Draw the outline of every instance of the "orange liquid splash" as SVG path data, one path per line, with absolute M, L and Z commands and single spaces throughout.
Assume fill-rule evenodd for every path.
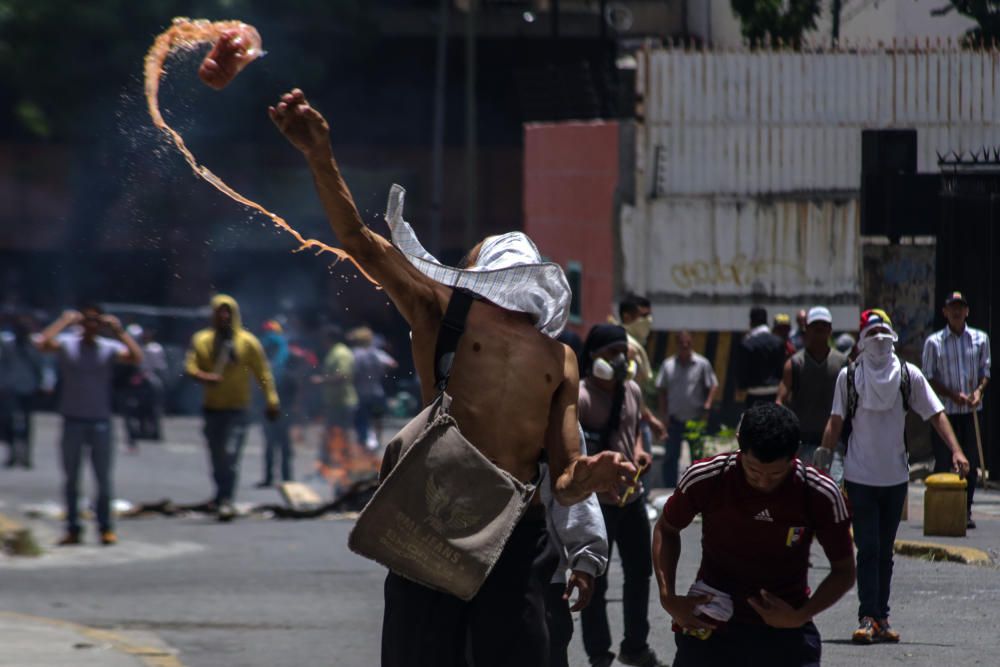
M 349 260 L 372 285 L 379 285 L 347 252 L 314 239 L 306 239 L 284 219 L 234 190 L 208 168 L 199 164 L 179 133 L 166 123 L 159 109 L 158 96 L 160 81 L 165 71 L 164 65 L 167 58 L 176 51 L 193 50 L 206 42 L 214 44 L 228 31 L 244 32 L 251 27 L 239 21 L 210 21 L 202 19 L 194 20 L 182 17 L 173 18 L 172 26 L 156 37 L 145 58 L 144 65 L 145 94 L 150 115 L 155 126 L 166 133 L 181 152 L 194 173 L 234 200 L 267 216 L 279 227 L 292 235 L 301 245 L 295 252 L 311 249 L 318 255 L 327 252 L 334 254 L 336 261 Z M 261 55 L 260 46 L 258 42 L 247 55 L 252 59 Z

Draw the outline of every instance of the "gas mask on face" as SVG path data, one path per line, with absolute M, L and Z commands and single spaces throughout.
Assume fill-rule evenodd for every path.
M 894 351 L 894 343 L 896 340 L 896 335 L 885 333 L 880 333 L 873 336 L 863 338 L 858 344 L 858 348 L 861 354 L 862 358 L 869 362 L 873 367 L 878 368 L 883 367 L 890 362 Z
M 629 361 L 624 353 L 620 353 L 610 361 L 600 357 L 596 358 L 593 362 L 592 369 L 592 373 L 594 377 L 606 381 L 623 382 L 634 378 L 636 371 L 636 363 L 633 361 Z
M 651 332 L 653 320 L 651 315 L 639 318 L 627 324 L 623 325 L 627 332 L 634 338 L 642 344 L 645 345 Z

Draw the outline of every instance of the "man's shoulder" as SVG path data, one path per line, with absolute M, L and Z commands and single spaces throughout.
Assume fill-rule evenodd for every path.
M 925 347 L 930 346 L 938 346 L 941 344 L 948 332 L 947 326 L 935 331 L 928 335 L 925 341 Z
M 983 330 L 972 327 L 967 326 L 967 330 L 968 330 L 973 341 L 989 340 L 989 336 L 987 332 Z
M 194 346 L 214 336 L 215 330 L 211 327 L 207 327 L 197 331 L 192 335 L 191 342 Z
M 849 514 L 843 493 L 835 481 L 826 474 L 814 467 L 798 460 L 795 465 L 795 473 L 796 482 L 804 485 L 808 496 L 808 501 L 811 507 L 820 507 L 829 509 L 836 523 L 849 518 Z
M 696 492 L 706 487 L 704 483 L 710 480 L 721 480 L 726 473 L 735 469 L 737 462 L 737 453 L 723 453 L 710 458 L 697 461 L 690 466 L 678 483 L 677 491 L 684 493 Z
M 250 331 L 244 328 L 240 328 L 236 334 L 237 342 L 247 344 L 262 349 L 262 346 L 258 337 Z
M 703 355 L 696 352 L 692 352 L 692 358 L 696 364 L 703 366 L 711 366 L 711 362 Z
M 633 379 L 626 382 L 626 391 L 641 402 L 642 398 L 642 390 L 640 386 L 637 381 Z

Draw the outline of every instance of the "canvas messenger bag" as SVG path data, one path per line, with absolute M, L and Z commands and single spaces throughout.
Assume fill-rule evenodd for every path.
M 445 392 L 455 353 L 473 297 L 455 289 L 440 328 L 435 351 L 435 375 L 439 397 L 406 425 L 388 444 L 380 473 L 380 486 L 359 517 L 349 537 L 349 549 L 381 564 L 398 574 L 423 585 L 468 600 L 474 597 L 491 571 L 534 494 L 535 484 L 524 484 L 489 461 L 478 449 L 463 437 L 450 413 L 451 397 Z

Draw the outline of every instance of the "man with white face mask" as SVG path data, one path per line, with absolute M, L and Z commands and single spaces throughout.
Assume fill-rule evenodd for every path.
M 893 564 L 893 546 L 907 492 L 909 469 L 904 437 L 905 414 L 910 408 L 932 425 L 951 451 L 953 469 L 964 477 L 970 466 L 958 445 L 941 403 L 917 366 L 899 360 L 893 349 L 897 338 L 888 315 L 882 309 L 865 310 L 861 315 L 858 360 L 841 371 L 837 379 L 831 414 L 824 432 L 822 446 L 827 452 L 816 452 L 828 462 L 848 423 L 844 468 L 845 488 L 853 509 L 852 523 L 857 553 L 857 585 L 859 600 L 859 625 L 852 638 L 855 643 L 898 642 L 901 636 L 889 625 L 889 602 Z
M 587 439 L 588 454 L 595 455 L 605 451 L 617 452 L 645 473 L 653 458 L 644 448 L 639 433 L 642 410 L 641 390 L 634 380 L 636 364 L 627 357 L 627 336 L 624 327 L 610 324 L 601 324 L 593 327 L 588 334 L 581 356 L 585 365 L 579 391 L 579 418 Z M 652 572 L 650 528 L 643 499 L 644 493 L 641 488 L 621 501 L 607 494 L 598 494 L 610 549 L 619 548 L 624 579 L 622 602 L 625 628 L 617 660 L 623 664 L 653 667 L 660 664 L 647 642 L 649 630 L 648 615 L 649 588 Z M 582 637 L 591 665 L 610 666 L 615 660 L 606 607 L 608 577 L 606 573 L 596 578 L 591 604 L 581 612 Z

